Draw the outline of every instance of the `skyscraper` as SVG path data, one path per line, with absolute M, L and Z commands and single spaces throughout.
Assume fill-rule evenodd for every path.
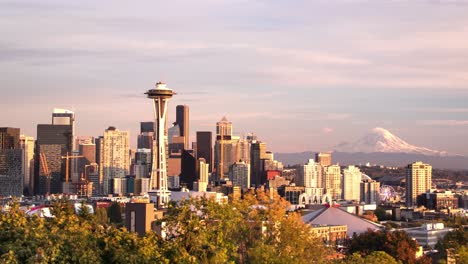
M 170 197 L 170 193 L 168 189 L 167 178 L 167 167 L 168 165 L 166 157 L 168 151 L 167 146 L 168 142 L 167 137 L 167 115 L 168 103 L 169 101 L 175 93 L 162 82 L 158 82 L 155 88 L 146 92 L 148 98 L 152 99 L 155 119 L 155 138 L 153 152 L 153 158 L 150 185 L 151 193 L 156 194 L 157 203 L 158 207 L 163 207 L 167 206 Z
M 197 151 L 197 155 L 196 155 L 198 159 L 203 158 L 208 165 L 209 163 L 209 171 L 212 172 L 213 162 L 213 153 L 212 136 L 212 132 L 208 131 L 197 131 L 196 135 Z
M 322 184 L 322 168 L 319 163 L 315 162 L 313 159 L 309 159 L 309 161 L 307 164 L 303 165 L 303 174 L 302 172 L 303 177 L 302 178 L 303 182 L 298 182 L 297 185 L 299 186 L 303 186 L 307 188 L 321 188 Z
M 406 206 L 410 207 L 417 205 L 417 196 L 431 189 L 432 183 L 432 166 L 419 161 L 408 165 L 406 169 Z
M 316 159 L 315 159 L 322 167 L 329 166 L 332 164 L 332 158 L 331 153 L 316 153 Z
M 20 197 L 23 193 L 23 172 L 22 174 L 23 166 L 23 150 L 19 148 L 7 148 L 5 149 L 0 149 L 0 196 L 13 196 Z
M 379 204 L 380 197 L 379 195 L 380 187 L 380 183 L 376 181 L 371 179 L 368 175 L 363 175 L 362 180 L 360 184 L 361 188 L 361 202 L 363 202 L 367 204 Z
M 47 193 L 62 193 L 62 181 L 66 173 L 65 160 L 61 157 L 71 153 L 73 144 L 73 134 L 72 125 L 59 125 L 39 124 L 37 127 L 37 137 L 35 154 L 36 160 L 35 159 L 34 187 L 36 195 L 43 195 Z
M 71 149 L 72 151 L 76 149 L 75 140 L 74 141 L 75 133 L 75 113 L 72 111 L 64 109 L 54 108 L 52 116 L 52 125 L 67 125 L 71 126 L 72 135 L 71 133 L 72 144 Z
M 154 130 L 155 123 L 151 121 L 152 122 L 140 122 L 140 133 L 149 133 L 154 132 L 152 133 L 156 132 Z
M 0 149 L 17 149 L 19 148 L 20 140 L 20 128 L 2 127 L 0 129 Z
M 233 182 L 233 186 L 237 186 L 241 187 L 242 190 L 246 190 L 251 187 L 250 186 L 250 164 L 246 163 L 243 161 L 238 161 L 240 162 L 236 162 L 230 166 L 229 179 Z
M 360 186 L 362 175 L 360 169 L 354 166 L 348 166 L 348 168 L 344 169 L 343 172 L 343 199 L 349 201 L 355 201 L 360 202 Z
M 24 177 L 23 182 L 23 186 L 26 195 L 33 195 L 34 173 L 34 149 L 35 141 L 33 137 L 29 137 L 24 135 L 20 135 L 20 146 L 23 150 L 23 170 L 22 170 Z
M 251 178 L 251 184 L 257 186 L 263 185 L 266 181 L 266 177 L 264 174 L 263 164 L 263 160 L 267 159 L 266 152 L 266 143 L 258 141 L 254 141 L 251 145 L 251 150 L 250 152 L 251 156 L 250 160 Z
M 209 165 L 204 158 L 200 158 L 199 157 L 197 166 L 198 174 L 198 190 L 196 191 L 205 191 L 206 193 L 209 180 Z
M 323 174 L 323 188 L 325 189 L 325 193 L 331 196 L 333 200 L 337 200 L 341 199 L 342 194 L 341 183 L 341 170 L 339 165 L 330 165 L 332 166 L 328 166 L 324 167 Z
M 228 121 L 224 116 L 216 125 L 217 136 L 216 137 L 214 152 L 214 166 L 218 179 L 222 179 L 229 174 L 229 168 L 234 162 L 238 161 L 238 147 L 239 137 L 234 137 L 232 131 L 232 122 Z
M 189 140 L 189 132 L 190 134 L 189 127 L 189 107 L 186 105 L 177 105 L 176 108 L 176 122 L 180 129 L 180 136 L 184 136 L 184 149 L 190 149 Z
M 181 186 L 186 186 L 189 190 L 193 190 L 193 183 L 198 180 L 196 179 L 198 178 L 196 165 L 197 166 L 198 165 L 195 157 L 192 151 L 184 150 L 182 150 L 181 161 L 181 167 L 180 182 Z
M 109 127 L 105 131 L 101 147 L 101 163 L 99 167 L 102 174 L 103 184 L 103 190 L 104 194 L 109 194 L 111 190 L 112 179 L 117 178 L 123 178 L 129 174 L 130 163 L 129 156 L 129 133 L 126 131 L 122 131 L 118 130 L 114 127 Z

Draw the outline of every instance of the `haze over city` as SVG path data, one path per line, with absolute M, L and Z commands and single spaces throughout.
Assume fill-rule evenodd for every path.
M 238 0 L 220 1 L 206 0 L 202 1 L 142 1 L 137 4 L 123 1 L 101 2 L 25 1 L 0 3 L 0 64 L 2 92 L 0 124 L 20 128 L 24 134 L 36 136 L 36 124 L 50 122 L 50 113 L 54 107 L 70 109 L 76 112 L 77 135 L 100 136 L 108 126 L 130 131 L 133 145 L 141 121 L 152 119 L 151 104 L 142 93 L 154 86 L 155 81 L 164 81 L 178 94 L 170 103 L 169 120 L 175 120 L 175 106 L 182 103 L 190 106 L 191 131 L 214 130 L 216 122 L 225 116 L 233 123 L 235 133 L 239 135 L 254 132 L 275 152 L 290 152 L 310 150 L 331 150 L 342 141 L 354 141 L 376 126 L 386 128 L 411 144 L 468 156 L 468 104 L 468 1 L 246 1 Z

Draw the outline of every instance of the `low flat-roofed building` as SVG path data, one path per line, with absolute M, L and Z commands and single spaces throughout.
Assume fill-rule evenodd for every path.
M 450 191 L 445 191 L 443 192 L 429 192 L 421 194 L 417 198 L 418 206 L 423 206 L 429 209 L 437 210 L 448 209 L 457 209 L 459 206 L 459 199 L 455 195 L 455 194 Z
M 428 223 L 421 226 L 421 227 L 401 229 L 404 231 L 411 237 L 417 240 L 420 246 L 426 247 L 435 248 L 434 247 L 440 239 L 443 239 L 447 233 L 453 231 L 453 228 L 445 228 L 443 223 Z

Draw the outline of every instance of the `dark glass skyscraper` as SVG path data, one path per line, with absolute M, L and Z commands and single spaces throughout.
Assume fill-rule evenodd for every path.
M 154 134 L 154 124 L 156 123 L 152 122 L 140 122 L 140 133 L 146 133 L 153 132 Z
M 179 126 L 180 130 L 180 136 L 184 136 L 184 149 L 188 149 L 190 148 L 189 143 L 189 107 L 186 105 L 177 105 L 176 110 L 176 122 Z
M 197 159 L 204 158 L 207 163 L 209 163 L 209 171 L 212 172 L 213 164 L 213 153 L 212 136 L 212 132 L 208 131 L 199 131 L 196 133 L 196 137 L 197 151 L 196 155 Z
M 20 129 L 18 128 L 2 127 L 4 128 L 0 128 L 0 196 L 21 196 L 23 193 L 23 160 L 23 151 L 20 147 Z
M 3 127 L 1 128 L 0 129 L 0 149 L 18 149 L 20 145 L 20 128 Z
M 43 195 L 47 193 L 62 193 L 62 179 L 65 174 L 65 162 L 62 156 L 64 156 L 68 153 L 71 153 L 73 144 L 73 125 L 57 125 L 41 124 L 37 126 L 37 138 L 35 156 L 36 154 L 35 169 L 35 195 Z
M 266 144 L 262 142 L 256 141 L 257 142 L 252 142 L 251 147 L 251 161 L 250 159 L 251 165 L 251 184 L 256 186 L 260 186 L 266 182 L 266 177 L 264 174 L 263 165 L 266 158 Z

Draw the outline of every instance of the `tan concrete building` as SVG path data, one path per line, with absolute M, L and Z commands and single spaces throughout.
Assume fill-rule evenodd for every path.
M 110 180 L 116 178 L 123 178 L 129 174 L 130 165 L 129 154 L 129 133 L 126 131 L 120 131 L 114 127 L 110 127 L 105 130 L 104 136 L 100 146 L 101 155 L 100 166 L 101 178 L 103 181 L 103 190 L 104 194 L 109 194 Z
M 126 227 L 129 231 L 133 232 L 137 232 L 140 236 L 144 236 L 147 232 L 151 230 L 152 223 L 155 219 L 154 214 L 154 203 L 127 203 L 125 207 L 125 221 Z
M 323 168 L 323 184 L 324 192 L 332 197 L 332 199 L 337 200 L 341 199 L 342 194 L 341 183 L 341 170 L 339 165 L 330 165 L 332 166 L 327 166 Z
M 431 189 L 432 181 L 432 166 L 428 164 L 425 164 L 421 162 L 414 162 L 416 163 L 409 164 L 406 169 L 406 206 L 410 207 L 417 205 L 417 196 Z

